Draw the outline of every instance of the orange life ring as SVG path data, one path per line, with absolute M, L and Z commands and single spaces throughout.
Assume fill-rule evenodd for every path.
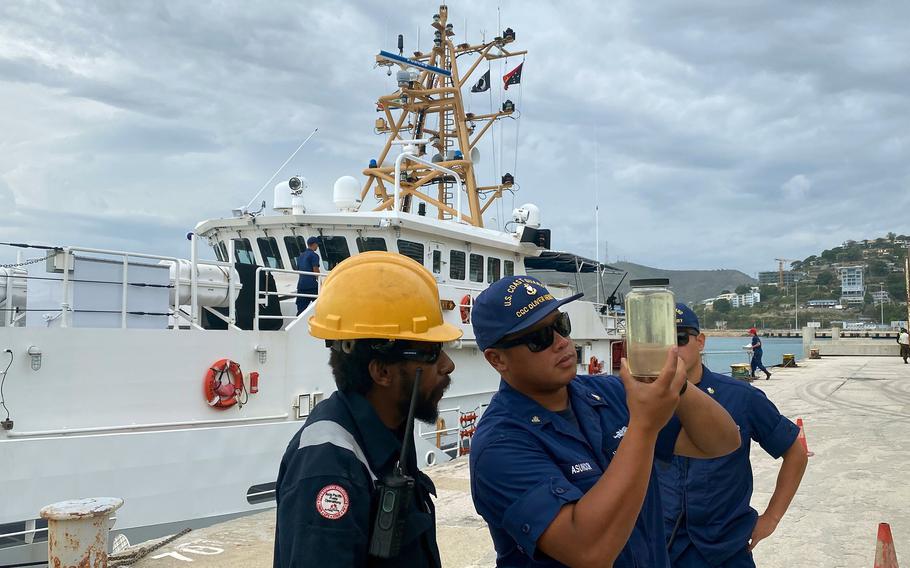
M 600 374 L 603 370 L 603 363 L 599 361 L 596 356 L 591 356 L 588 366 L 588 375 Z
M 206 401 L 210 407 L 221 409 L 230 408 L 239 402 L 238 398 L 244 389 L 243 376 L 239 364 L 229 359 L 221 359 L 210 366 L 204 378 L 203 390 Z M 225 381 L 225 374 L 229 380 Z
M 467 295 L 463 296 L 460 302 L 460 312 L 462 323 L 466 324 L 470 322 L 470 315 L 473 303 L 473 300 L 470 294 L 465 294 Z

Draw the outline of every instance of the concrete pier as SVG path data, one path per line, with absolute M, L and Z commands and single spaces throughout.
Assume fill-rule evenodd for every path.
M 852 357 L 846 356 L 799 362 L 800 368 L 775 369 L 771 379 L 754 382 L 790 419 L 803 418 L 809 449 L 814 452 L 801 487 L 788 512 L 773 535 L 758 545 L 754 552 L 756 563 L 764 568 L 852 568 L 873 565 L 878 523 L 890 523 L 898 558 L 910 563 L 910 486 L 905 478 L 910 467 L 910 365 L 904 365 L 899 357 Z M 190 533 L 132 565 L 145 568 L 191 567 L 271 567 L 274 512 L 270 511 Z M 437 530 L 444 567 L 476 568 L 494 566 L 495 556 L 488 532 L 471 504 L 467 462 L 464 458 L 428 469 L 437 486 Z M 752 506 L 762 512 L 774 488 L 779 462 L 772 459 L 755 443 L 752 452 L 755 485 Z

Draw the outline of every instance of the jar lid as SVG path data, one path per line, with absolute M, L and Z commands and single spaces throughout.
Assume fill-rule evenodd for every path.
M 630 286 L 634 288 L 637 287 L 665 286 L 669 286 L 670 282 L 668 278 L 650 278 L 646 279 L 638 279 L 630 280 Z

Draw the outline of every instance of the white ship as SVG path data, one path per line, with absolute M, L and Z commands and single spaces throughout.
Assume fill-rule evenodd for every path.
M 296 260 L 308 237 L 317 236 L 323 276 L 345 258 L 369 250 L 393 250 L 421 262 L 437 278 L 445 320 L 464 329 L 464 337 L 446 347 L 457 367 L 437 426 L 421 425 L 416 433 L 418 456 L 427 465 L 468 451 L 473 422 L 500 382 L 477 348 L 469 321 L 472 301 L 491 281 L 536 267 L 564 271 L 601 271 L 599 263 L 548 250 L 549 237 L 533 204 L 515 209 L 508 231 L 484 227 L 483 213 L 515 183 L 508 173 L 491 185 L 480 186 L 475 175 L 476 147 L 493 123 L 516 112 L 511 103 L 487 115 L 465 114 L 462 93 L 477 65 L 461 76 L 455 58 L 463 54 L 477 62 L 524 55 L 508 48 L 516 38 L 511 29 L 488 43 L 456 45 L 445 6 L 433 18 L 434 47 L 424 54 L 379 53 L 376 64 L 397 73 L 399 90 L 378 100 L 382 115 L 375 126 L 386 142 L 362 181 L 342 176 L 334 185 L 335 214 L 310 214 L 303 207 L 304 184 L 297 177 L 276 186 L 272 214 L 235 211 L 234 217 L 200 222 L 190 237 L 187 259 L 70 246 L 50 249 L 22 248 L 18 264 L 0 267 L 0 421 L 0 565 L 46 560 L 46 525 L 37 517 L 41 506 L 65 499 L 111 495 L 125 499 L 112 531 L 134 538 L 149 538 L 273 506 L 276 471 L 286 444 L 313 408 L 334 389 L 324 342 L 308 336 L 306 321 L 314 307 L 295 315 Z M 622 320 L 605 305 L 581 301 L 569 304 L 581 372 L 610 370 L 612 345 L 620 340 Z M 199 260 L 198 246 L 212 246 L 218 261 Z M 573 293 L 569 286 L 553 286 L 556 296 Z

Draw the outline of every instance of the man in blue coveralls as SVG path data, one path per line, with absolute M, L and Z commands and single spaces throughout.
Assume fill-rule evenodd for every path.
M 739 437 L 730 415 L 697 388 L 687 388 L 683 366 L 678 360 L 675 347 L 670 349 L 663 370 L 653 382 L 633 379 L 624 361 L 621 376 L 576 376 L 577 358 L 568 315 L 557 308 L 580 297 L 579 293 L 558 301 L 536 278 L 515 275 L 498 281 L 478 296 L 473 307 L 472 323 L 478 347 L 501 376 L 501 383 L 479 423 L 470 453 L 472 497 L 476 508 L 488 524 L 497 555 L 497 566 L 519 567 L 598 566 L 662 568 L 669 567 L 658 487 L 653 466 L 654 453 L 668 458 L 673 452 L 702 457 L 725 455 L 738 447 Z M 663 428 L 675 411 L 679 419 L 670 430 Z
M 701 363 L 701 355 L 705 342 L 696 314 L 683 304 L 677 304 L 677 340 L 680 358 L 684 361 L 688 380 L 694 388 L 712 397 L 728 411 L 738 425 L 742 441 L 738 450 L 726 456 L 708 460 L 676 457 L 668 464 L 658 462 L 658 469 L 671 564 L 674 568 L 714 567 L 735 568 L 755 566 L 751 551 L 760 541 L 773 533 L 796 493 L 807 464 L 806 452 L 797 439 L 798 427 L 783 417 L 762 391 L 745 382 L 712 372 Z M 749 454 L 751 440 L 758 442 L 766 452 L 774 458 L 783 457 L 775 489 L 764 513 L 760 515 L 750 507 L 753 480 Z
M 315 252 L 318 248 L 318 237 L 312 236 L 306 240 L 307 248 L 299 256 L 297 260 L 297 270 L 307 272 L 319 273 L 319 268 L 320 260 L 318 254 Z M 309 294 L 316 295 L 318 291 L 317 277 L 311 274 L 301 274 L 299 277 L 296 291 L 300 294 Z M 310 297 L 296 297 L 297 315 L 303 312 L 306 308 L 315 298 Z
M 420 369 L 415 418 L 432 424 L 437 419 L 439 402 L 450 383 L 454 364 L 441 346 L 462 336 L 460 328 L 444 322 L 434 276 L 418 263 L 398 253 L 366 252 L 343 261 L 329 274 L 309 322 L 310 335 L 325 340 L 330 349 L 329 363 L 338 391 L 312 409 L 302 429 L 292 438 L 281 462 L 276 485 L 277 512 L 274 557 L 274 568 L 330 568 L 399 567 L 439 568 L 441 564 L 435 534 L 435 508 L 430 496 L 436 493 L 431 479 L 417 469 L 416 453 L 412 440 L 405 456 L 405 473 L 415 479 L 412 496 L 398 516 L 405 520 L 398 555 L 386 559 L 369 554 L 378 503 L 377 487 L 397 465 L 403 444 L 412 391 Z
M 748 329 L 751 336 L 752 357 L 750 362 L 751 372 L 751 378 L 756 378 L 756 369 L 761 369 L 766 375 L 766 380 L 770 379 L 771 374 L 763 364 L 762 361 L 763 353 L 762 344 L 755 327 Z

